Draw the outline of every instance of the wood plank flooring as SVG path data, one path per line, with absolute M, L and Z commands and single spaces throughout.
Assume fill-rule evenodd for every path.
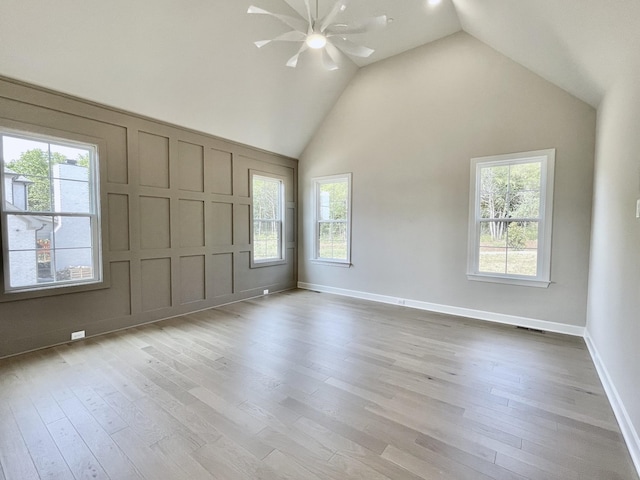
M 628 480 L 638 479 L 612 412 L 582 339 L 542 333 L 307 291 L 289 291 L 0 361 L 0 480 L 57 479 L 130 479 L 307 480 L 346 479 L 375 480 L 465 479 Z

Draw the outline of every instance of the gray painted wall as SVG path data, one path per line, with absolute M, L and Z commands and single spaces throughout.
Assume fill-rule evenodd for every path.
M 622 403 L 636 432 L 636 445 L 630 445 L 636 457 L 636 462 L 640 462 L 640 442 L 637 437 L 640 427 L 640 219 L 635 218 L 636 201 L 640 198 L 640 88 L 638 81 L 639 69 L 635 72 L 629 72 L 626 78 L 621 77 L 616 86 L 608 92 L 598 111 L 598 145 L 596 155 L 596 166 L 587 331 L 619 396 L 616 400 Z
M 460 33 L 360 70 L 304 152 L 300 162 L 300 192 L 302 232 L 299 281 L 308 283 L 579 326 L 585 326 L 596 112 L 593 108 L 512 61 L 467 34 Z M 547 289 L 467 281 L 466 277 L 470 158 L 474 157 L 547 148 L 557 148 L 551 286 Z M 311 211 L 311 177 L 353 171 L 352 269 L 312 264 L 313 230 Z
M 149 120 L 0 78 L 0 123 L 9 128 L 33 129 L 50 135 L 62 131 L 94 139 L 101 147 L 102 192 L 105 270 L 110 278 L 110 288 L 14 301 L 11 293 L 0 297 L 0 357 L 68 341 L 72 331 L 83 330 L 90 336 L 262 294 L 264 287 L 273 291 L 296 287 L 296 236 L 297 160 L 272 154 L 181 128 Z M 250 206 L 249 169 L 276 174 L 284 177 L 286 197 L 286 264 L 250 269 Z

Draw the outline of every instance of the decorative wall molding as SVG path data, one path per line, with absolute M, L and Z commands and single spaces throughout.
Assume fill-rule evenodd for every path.
M 256 170 L 280 176 L 285 181 L 286 219 L 297 219 L 297 160 L 245 146 L 208 135 L 11 80 L 0 76 L 0 123 L 3 128 L 69 139 L 98 146 L 100 161 L 104 272 L 111 282 L 90 291 L 50 289 L 51 295 L 37 299 L 27 298 L 36 294 L 13 293 L 0 301 L 0 318 L 30 318 L 30 327 L 26 329 L 22 322 L 0 321 L 0 358 L 67 342 L 72 332 L 84 330 L 89 337 L 258 295 L 265 289 L 276 290 L 295 287 L 297 280 L 297 239 L 294 220 L 285 222 L 286 266 L 250 268 L 251 237 L 250 233 L 251 203 L 249 171 Z

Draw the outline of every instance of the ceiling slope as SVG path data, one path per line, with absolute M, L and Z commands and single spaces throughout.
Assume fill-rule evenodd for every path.
M 297 158 L 358 68 L 352 61 L 344 57 L 339 70 L 330 72 L 323 69 L 312 51 L 302 57 L 298 69 L 287 68 L 285 64 L 298 48 L 293 44 L 273 44 L 259 50 L 252 42 L 272 37 L 288 29 L 277 20 L 268 16 L 246 15 L 250 3 L 280 13 L 293 14 L 292 7 L 304 12 L 302 0 L 224 0 L 137 0 L 57 0 L 53 2 L 38 0 L 1 0 L 0 5 L 0 74 L 104 104 Z M 379 49 L 369 61 L 375 61 L 460 30 L 460 26 L 453 5 L 448 1 L 439 8 L 427 8 L 422 1 L 354 0 L 347 12 L 356 18 L 385 12 L 394 19 L 388 30 L 361 36 L 358 41 Z M 332 2 L 320 0 L 320 8 L 330 8 Z
M 285 62 L 296 52 L 296 44 L 278 43 L 257 49 L 252 42 L 273 37 L 289 29 L 273 17 L 246 14 L 250 3 L 278 13 L 304 12 L 304 0 L 106 0 L 1 0 L 0 5 L 0 74 L 270 151 L 297 158 L 359 68 L 457 32 L 462 29 L 502 53 L 595 107 L 623 69 L 640 61 L 640 0 L 444 0 L 440 6 L 430 7 L 426 0 L 352 0 L 342 19 L 360 18 L 385 13 L 394 19 L 386 28 L 359 36 L 356 41 L 377 50 L 368 60 L 343 58 L 338 71 L 325 71 L 312 51 L 302 57 L 297 69 L 286 68 Z M 320 16 L 330 8 L 334 0 L 320 0 Z
M 640 62 L 640 0 L 527 0 L 453 0 L 464 30 L 495 49 L 593 106 L 597 107 L 605 93 L 628 66 Z

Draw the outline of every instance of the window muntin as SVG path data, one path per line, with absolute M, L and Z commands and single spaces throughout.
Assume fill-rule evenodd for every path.
M 555 149 L 472 159 L 471 177 L 468 278 L 478 280 L 546 287 L 550 281 L 550 251 L 552 214 L 553 177 Z
M 314 260 L 331 263 L 350 264 L 351 194 L 351 174 L 321 177 L 313 179 L 314 187 L 315 240 L 314 251 Z
M 252 173 L 251 178 L 252 186 L 251 190 L 252 196 L 252 259 L 255 264 L 260 264 L 284 261 L 284 182 L 282 178 L 262 174 Z
M 0 131 L 0 172 L 2 191 L 1 203 L 4 268 L 4 293 L 13 293 L 96 283 L 102 282 L 98 179 L 98 150 L 97 145 L 15 131 Z

